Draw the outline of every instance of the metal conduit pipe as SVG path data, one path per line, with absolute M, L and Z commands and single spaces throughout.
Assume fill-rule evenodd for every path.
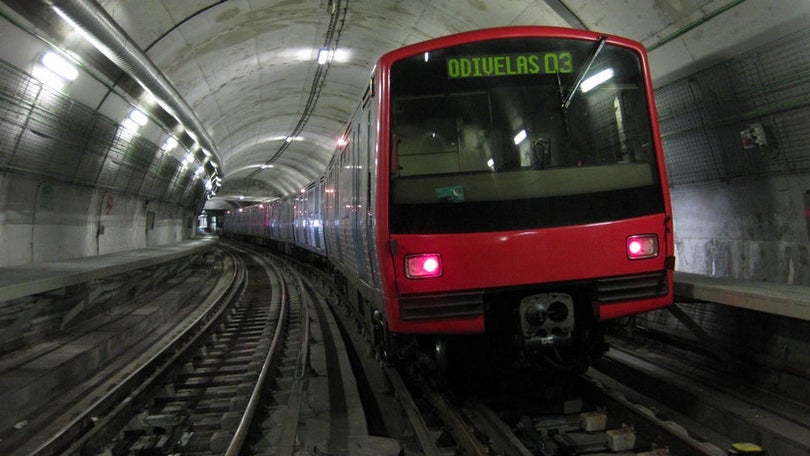
M 198 118 L 169 81 L 148 57 L 104 9 L 94 0 L 41 0 L 63 18 L 82 31 L 92 44 L 100 52 L 125 71 L 154 96 L 160 105 L 198 138 L 201 146 L 213 155 L 211 159 L 218 170 L 221 162 L 218 149 Z

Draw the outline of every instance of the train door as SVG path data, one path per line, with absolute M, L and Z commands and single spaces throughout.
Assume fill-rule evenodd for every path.
M 341 250 L 340 260 L 348 270 L 352 271 L 352 275 L 356 275 L 357 271 L 355 245 L 353 237 L 352 214 L 354 210 L 353 195 L 353 171 L 354 161 L 352 157 L 354 148 L 353 133 L 351 127 L 347 132 L 348 143 L 338 156 L 336 197 L 337 201 L 337 224 L 338 240 Z
M 312 244 L 318 251 L 323 251 L 324 247 L 323 230 L 322 198 L 323 190 L 323 180 L 317 180 L 311 188 L 310 203 L 311 228 Z
M 337 221 L 338 219 L 338 202 L 336 194 L 337 188 L 338 167 L 340 150 L 338 151 L 330 164 L 327 168 L 324 185 L 323 206 L 324 234 L 327 252 L 330 259 L 336 263 L 342 264 L 342 250 L 338 238 L 339 238 Z
M 363 214 L 365 218 L 365 246 L 369 267 L 369 284 L 375 289 L 380 289 L 381 285 L 378 272 L 379 268 L 378 264 L 374 231 L 374 216 L 375 210 L 372 190 L 376 152 L 376 106 L 373 99 L 369 97 L 365 116 L 364 137 L 364 165 L 363 174 L 365 178 L 363 187 L 364 197 L 364 207 Z
M 363 199 L 365 192 L 364 188 L 365 174 L 365 166 L 360 166 L 365 162 L 360 158 L 367 154 L 362 140 L 363 136 L 361 131 L 363 127 L 362 111 L 358 111 L 353 119 L 352 136 L 350 143 L 352 164 L 351 171 L 352 212 L 351 212 L 352 240 L 354 247 L 356 269 L 361 282 L 369 283 L 367 248 L 364 241 L 366 205 Z

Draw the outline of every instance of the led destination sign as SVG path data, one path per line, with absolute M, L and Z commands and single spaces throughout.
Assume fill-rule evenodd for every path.
M 524 75 L 536 75 L 561 73 L 565 74 L 574 72 L 573 58 L 570 52 L 549 52 L 547 53 L 511 54 L 483 56 L 473 56 L 453 57 L 447 59 L 447 74 L 450 79 L 485 77 L 494 77 Z

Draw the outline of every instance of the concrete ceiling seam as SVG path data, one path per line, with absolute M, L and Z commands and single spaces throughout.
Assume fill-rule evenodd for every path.
M 337 48 L 348 8 L 348 0 L 329 0 L 328 7 L 330 15 L 330 21 L 326 36 L 321 50 L 328 52 L 329 57 L 318 66 L 304 110 L 297 124 L 288 138 L 297 138 L 303 130 L 316 107 L 317 103 L 331 64 L 331 58 Z M 270 165 L 282 155 L 293 141 L 284 141 L 272 157 L 266 161 L 264 165 Z M 264 168 L 261 168 L 247 177 L 252 177 L 259 173 Z
M 193 132 L 202 147 L 210 154 L 209 160 L 215 163 L 214 168 L 219 170 L 221 161 L 219 150 L 194 112 L 187 104 L 179 93 L 159 69 L 104 9 L 93 0 L 41 0 L 63 18 L 87 35 L 93 46 L 122 69 L 126 71 L 158 100 L 160 105 L 176 118 L 188 131 Z

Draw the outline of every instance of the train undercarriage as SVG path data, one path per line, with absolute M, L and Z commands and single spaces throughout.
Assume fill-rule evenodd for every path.
M 446 384 L 470 373 L 494 375 L 501 371 L 519 369 L 536 371 L 540 375 L 578 374 L 586 371 L 592 359 L 598 358 L 607 350 L 602 327 L 596 320 L 586 291 L 564 291 L 527 293 L 515 292 L 495 294 L 488 297 L 484 307 L 486 330 L 483 334 L 396 334 L 389 331 L 380 311 L 373 311 L 366 327 L 380 359 L 392 362 L 416 363 L 439 384 Z

